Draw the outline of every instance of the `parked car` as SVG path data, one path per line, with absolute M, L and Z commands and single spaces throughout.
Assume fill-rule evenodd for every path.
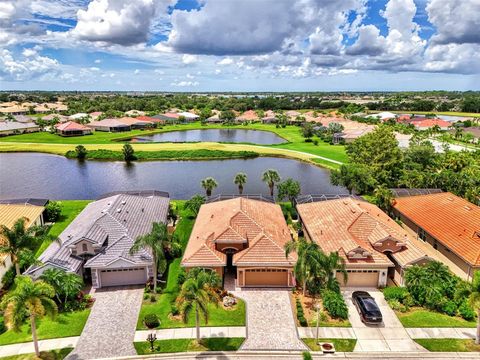
M 369 324 L 377 324 L 382 323 L 383 319 L 379 308 L 375 300 L 368 292 L 364 291 L 355 291 L 352 295 L 352 300 L 358 311 L 361 319 L 364 323 Z

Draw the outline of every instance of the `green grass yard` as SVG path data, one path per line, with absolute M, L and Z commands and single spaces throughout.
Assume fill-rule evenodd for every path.
M 149 342 L 135 342 L 134 345 L 138 355 L 144 355 L 162 353 L 189 352 L 218 351 L 237 351 L 245 339 L 243 338 L 207 338 L 201 340 L 199 344 L 195 339 L 181 339 L 159 340 L 154 343 L 154 352 L 151 351 Z
M 40 359 L 59 360 L 63 360 L 74 348 L 64 348 L 59 350 L 41 351 L 40 354 Z M 33 352 L 28 354 L 14 355 L 13 356 L 1 357 L 0 360 L 37 360 L 38 358 Z
M 356 339 L 319 339 L 319 342 L 328 342 L 333 343 L 336 351 L 339 352 L 353 352 L 357 341 Z M 314 338 L 303 338 L 304 343 L 313 351 L 321 351 L 320 347 Z
M 434 352 L 480 352 L 480 345 L 475 344 L 474 339 L 415 339 L 413 340 L 422 346 L 429 351 Z
M 60 234 L 73 220 L 84 208 L 91 200 L 62 200 L 61 203 L 62 210 L 60 218 L 50 229 L 47 236 L 44 240 L 40 245 L 36 252 L 36 257 L 40 256 L 43 251 L 48 247 L 50 243 L 56 239 Z
M 411 308 L 407 313 L 396 312 L 397 315 L 403 326 L 408 328 L 423 327 L 455 327 L 476 328 L 476 321 L 469 321 L 462 319 L 464 318 L 450 316 L 436 312 L 421 308 Z
M 61 313 L 54 319 L 47 317 L 42 318 L 37 320 L 37 332 L 39 340 L 47 339 L 67 337 L 80 335 L 84 327 L 90 313 L 90 309 L 68 313 Z M 30 323 L 28 322 L 21 326 L 20 332 L 14 332 L 13 330 L 9 330 L 0 335 L 0 345 L 4 345 L 16 343 L 28 342 L 32 341 L 32 337 L 30 329 Z

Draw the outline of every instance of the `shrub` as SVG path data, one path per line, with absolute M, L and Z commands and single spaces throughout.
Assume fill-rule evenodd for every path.
M 50 222 L 54 222 L 58 220 L 61 214 L 61 203 L 59 202 L 53 201 L 49 201 L 45 208 L 45 216 L 46 220 Z
M 470 321 L 474 319 L 475 317 L 475 313 L 473 309 L 471 308 L 467 302 L 468 301 L 465 301 L 459 306 L 458 311 L 460 316 L 464 319 L 468 321 Z
M 296 302 L 297 318 L 301 326 L 305 327 L 308 326 L 308 323 L 306 319 L 305 320 L 304 311 L 302 305 L 299 299 L 297 297 Z
M 309 353 L 311 352 L 305 351 L 302 353 L 303 359 L 304 360 L 311 360 L 313 359 L 311 354 Z
M 185 282 L 186 278 L 186 271 L 182 268 L 180 272 L 178 274 L 177 279 L 177 283 L 180 287 Z
M 384 289 L 383 290 L 383 294 L 385 298 L 386 301 L 395 300 L 401 303 L 403 303 L 404 299 L 409 295 L 409 293 L 407 289 L 403 287 L 388 287 Z
M 313 139 L 313 144 L 316 146 L 318 146 L 319 142 L 316 138 L 314 141 Z
M 389 305 L 393 310 L 398 311 L 403 313 L 407 311 L 408 311 L 408 307 L 401 303 L 397 300 L 396 299 L 392 299 L 387 301 Z
M 348 318 L 348 308 L 346 304 L 342 295 L 333 291 L 329 290 L 325 290 L 322 294 L 323 301 L 323 305 L 325 309 L 331 316 L 335 318 L 346 319 Z
M 171 310 L 171 314 L 172 316 L 176 316 L 179 315 L 179 310 L 177 306 L 173 304 L 172 303 Z
M 314 141 L 310 138 L 306 138 L 305 141 L 306 143 L 310 143 Z
M 147 300 L 148 299 L 150 295 L 148 293 L 144 293 L 143 298 L 145 300 Z
M 150 297 L 150 302 L 152 302 L 152 303 L 156 302 L 156 296 L 153 294 L 151 294 Z
M 447 301 L 442 302 L 442 304 L 441 311 L 446 314 L 450 316 L 452 316 L 456 315 L 457 311 L 457 305 L 451 300 L 444 299 Z
M 6 272 L 1 280 L 3 289 L 8 289 L 13 285 L 14 281 L 16 275 L 14 267 L 13 267 L 6 271 Z
M 77 145 L 75 148 L 75 154 L 74 156 L 80 160 L 84 160 L 87 156 L 88 152 L 86 148 L 82 145 Z M 73 154 L 72 155 L 73 157 Z
M 6 332 L 7 329 L 5 323 L 4 325 L 4 321 L 0 321 L 0 334 L 4 334 L 2 333 Z
M 147 328 L 152 329 L 157 328 L 160 324 L 160 322 L 157 315 L 155 314 L 146 314 L 144 318 L 144 323 Z

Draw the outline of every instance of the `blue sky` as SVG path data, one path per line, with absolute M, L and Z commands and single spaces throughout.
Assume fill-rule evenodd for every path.
M 263 91 L 412 90 L 480 90 L 480 3 L 476 0 L 307 0 L 78 0 L 3 0 L 0 4 L 0 88 L 6 90 L 53 90 Z

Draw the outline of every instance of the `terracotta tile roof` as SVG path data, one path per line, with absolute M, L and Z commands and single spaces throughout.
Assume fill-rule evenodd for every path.
M 449 192 L 442 193 L 396 198 L 394 208 L 460 257 L 473 266 L 480 266 L 480 207 L 477 206 Z
M 410 121 L 410 123 L 417 127 L 424 128 L 429 128 L 434 126 L 437 125 L 441 128 L 447 128 L 452 124 L 442 119 L 414 119 Z
M 92 130 L 88 127 L 78 123 L 72 121 L 68 121 L 68 122 L 56 124 L 55 127 L 57 129 L 61 131 L 72 131 L 76 130 L 81 131 L 88 131 Z
M 258 115 L 257 114 L 254 110 L 249 110 L 247 111 L 246 111 L 241 115 L 237 117 L 237 120 L 246 121 L 255 121 L 259 119 Z
M 88 124 L 89 127 L 126 127 L 130 125 L 128 125 L 120 121 L 119 119 L 115 118 L 108 118 L 98 121 L 93 121 Z
M 411 243 L 408 233 L 392 219 L 373 204 L 349 198 L 331 200 L 300 204 L 296 207 L 308 234 L 312 240 L 318 243 L 323 250 L 328 253 L 338 251 L 345 259 L 348 265 L 373 265 L 392 266 L 391 262 L 385 254 L 375 249 L 385 240 L 394 240 L 402 249 L 391 255 L 403 266 L 425 257 L 424 253 Z M 356 254 L 369 255 L 359 259 Z
M 182 260 L 182 265 L 187 267 L 198 266 L 226 266 L 226 255 L 216 249 L 216 244 L 246 244 L 247 248 L 236 253 L 233 258 L 233 263 L 238 266 L 255 265 L 283 265 L 292 266 L 295 260 L 294 253 L 287 260 L 284 250 L 284 244 L 291 240 L 290 232 L 286 223 L 279 205 L 251 199 L 239 198 L 205 204 L 201 207 Z
M 119 118 L 118 121 L 124 124 L 129 125 L 134 125 L 138 124 L 143 125 L 153 124 L 153 121 L 141 120 L 137 118 L 125 117 L 121 117 L 123 118 Z

